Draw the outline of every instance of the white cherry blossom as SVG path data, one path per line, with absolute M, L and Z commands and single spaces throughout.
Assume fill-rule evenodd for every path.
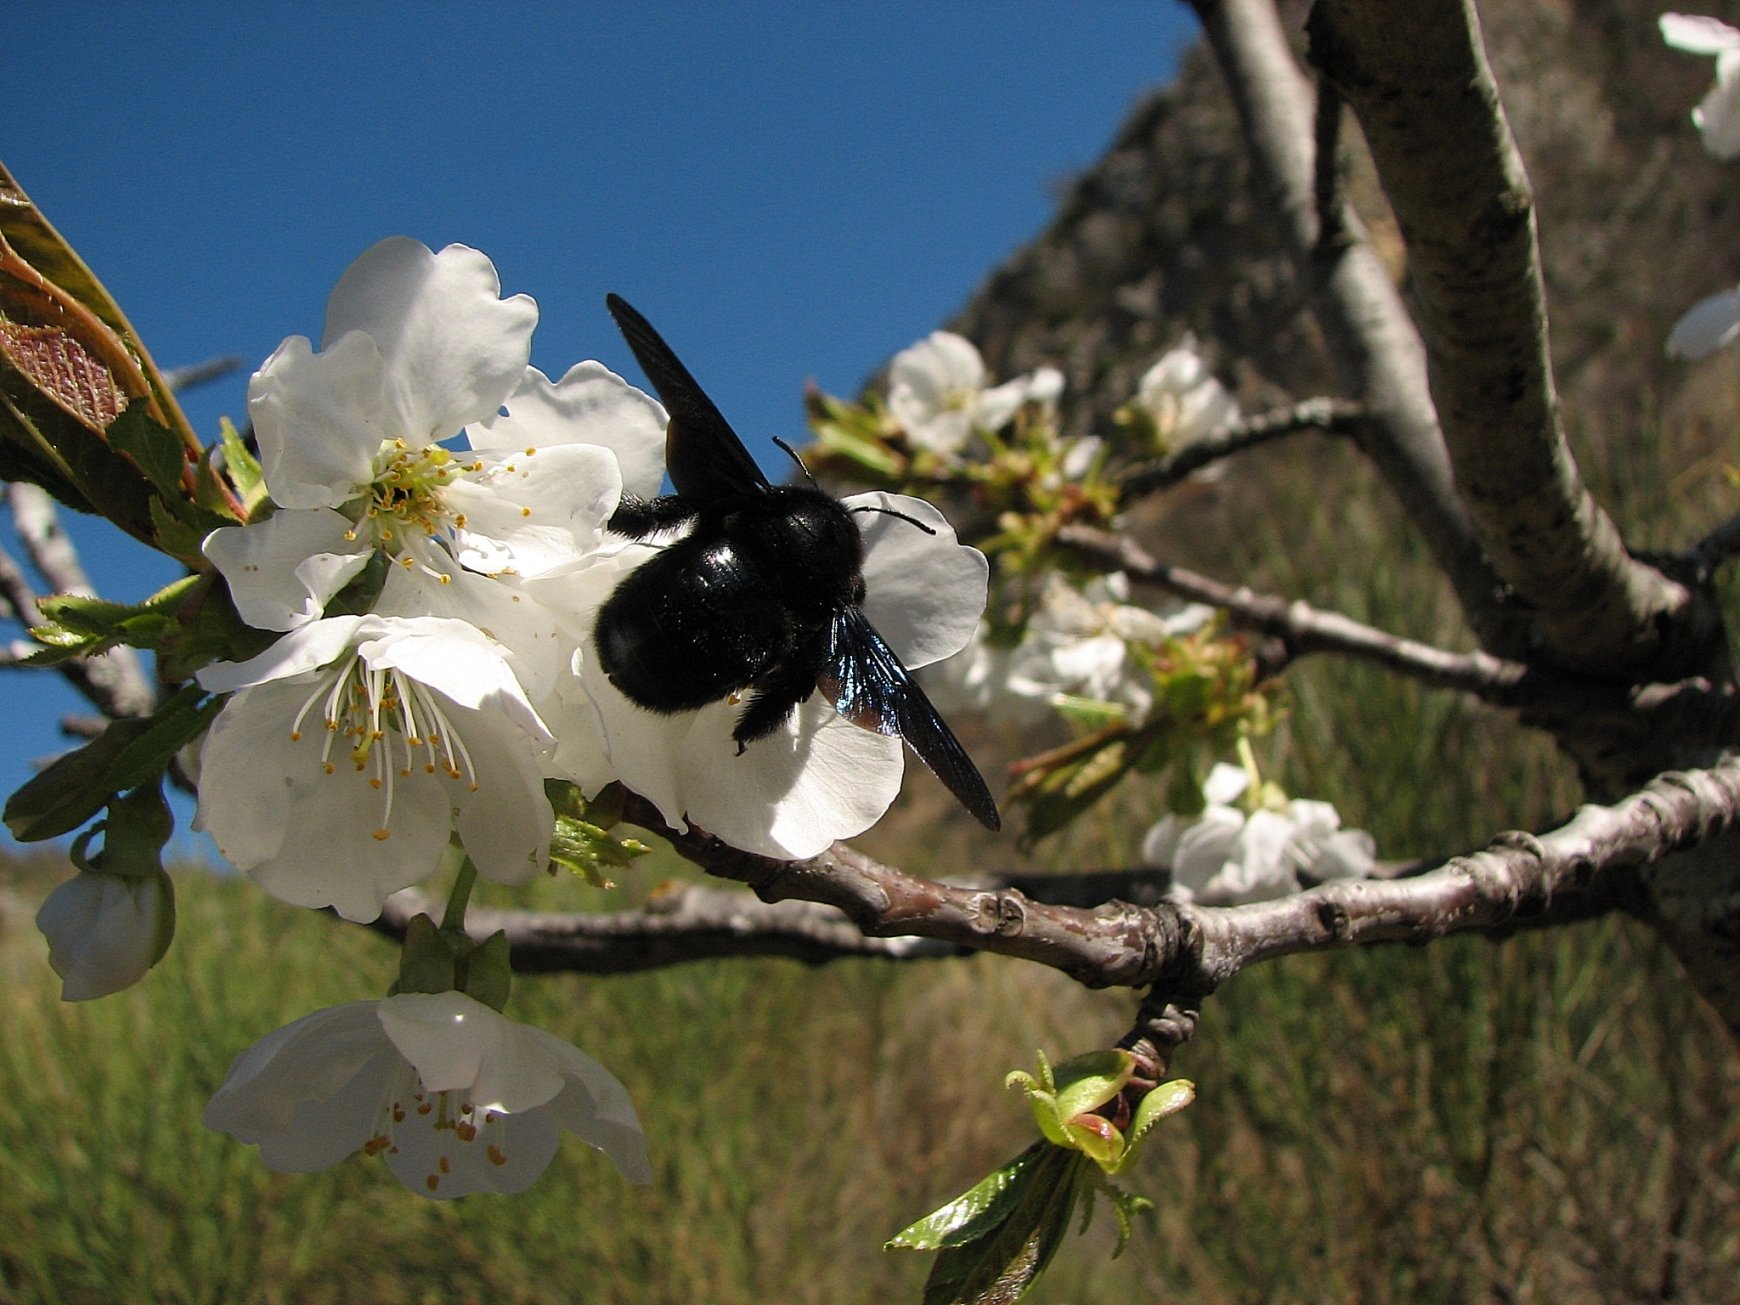
M 1179 345 L 1162 356 L 1140 379 L 1134 402 L 1149 415 L 1164 449 L 1174 450 L 1238 420 L 1238 404 L 1210 371 L 1197 350 L 1194 338 L 1187 336 Z
M 435 871 L 452 830 L 486 879 L 522 883 L 544 868 L 554 816 L 542 787 L 542 762 L 554 743 L 517 678 L 505 647 L 469 623 L 445 617 L 327 617 L 293 630 L 247 663 L 213 663 L 198 674 L 203 688 L 235 693 L 214 722 L 202 748 L 197 826 L 210 832 L 224 856 L 280 899 L 308 907 L 331 907 L 348 920 L 373 920 L 387 896 Z
M 571 1132 L 607 1155 L 628 1180 L 645 1185 L 651 1177 L 643 1132 L 626 1089 L 602 1064 L 543 1030 L 517 1023 L 463 993 L 404 994 L 320 1010 L 275 1031 L 240 1054 L 204 1113 L 207 1126 L 259 1147 L 264 1162 L 278 1171 L 302 1173 L 324 1169 L 359 1151 L 380 1157 L 409 1190 L 438 1200 L 483 1191 L 514 1193 L 527 1188 L 554 1159 L 562 1131 Z
M 1367 831 L 1341 829 L 1339 815 L 1330 803 L 1297 799 L 1251 811 L 1238 804 L 1249 788 L 1251 774 L 1242 768 L 1223 763 L 1215 765 L 1204 785 L 1205 808 L 1189 818 L 1170 813 L 1150 829 L 1142 846 L 1145 861 L 1171 868 L 1171 897 L 1213 905 L 1235 905 L 1282 896 L 1299 891 L 1301 873 L 1317 880 L 1368 876 L 1374 868 L 1375 844 Z
M 1719 159 L 1732 159 L 1740 155 L 1740 31 L 1714 18 L 1669 12 L 1659 18 L 1660 33 L 1668 46 L 1691 53 L 1715 58 L 1716 83 L 1692 111 L 1692 117 L 1701 134 L 1706 150 Z
M 1007 424 L 1026 401 L 1054 403 L 1063 385 L 1063 375 L 1050 367 L 987 390 L 985 366 L 977 348 L 963 337 L 947 331 L 937 331 L 897 354 L 890 363 L 888 405 L 912 444 L 946 455 L 961 452 L 976 427 L 994 432 Z
M 313 620 L 378 551 L 433 588 L 450 582 L 457 567 L 487 575 L 539 575 L 573 565 L 599 542 L 623 488 L 620 460 L 626 458 L 640 484 L 662 445 L 663 409 L 598 363 L 582 363 L 554 384 L 527 363 L 537 307 L 528 296 L 501 297 L 494 267 L 480 252 L 454 244 L 435 254 L 414 240 L 395 236 L 367 250 L 342 277 L 330 300 L 321 350 L 301 336 L 287 338 L 249 384 L 249 405 L 274 514 L 252 524 L 213 531 L 204 550 L 225 576 L 241 616 L 257 629 L 288 630 Z M 464 429 L 472 440 L 470 452 L 447 447 Z
M 1059 575 L 1048 576 L 1041 599 L 1018 645 L 1009 649 L 991 644 L 988 628 L 982 626 L 963 655 L 940 666 L 925 680 L 936 702 L 983 712 L 1020 724 L 1037 723 L 1065 699 L 1084 699 L 1122 708 L 1132 723 L 1141 723 L 1153 706 L 1152 678 L 1132 649 L 1139 645 L 1153 647 L 1196 631 L 1212 616 L 1212 609 L 1202 604 L 1169 603 L 1158 612 L 1129 604 L 1128 577 L 1116 572 L 1080 586 Z

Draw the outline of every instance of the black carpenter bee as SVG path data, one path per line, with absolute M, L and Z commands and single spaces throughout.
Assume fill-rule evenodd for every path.
M 675 494 L 647 500 L 625 495 L 608 528 L 638 539 L 692 522 L 692 529 L 628 575 L 600 609 L 594 635 L 602 668 L 623 695 L 644 708 L 667 714 L 694 710 L 741 692 L 749 695 L 732 733 L 739 749 L 775 731 L 817 687 L 853 724 L 900 737 L 982 825 L 997 831 L 1001 822 L 990 792 L 969 757 L 899 659 L 863 614 L 862 537 L 849 508 L 813 485 L 773 485 L 763 475 L 736 433 L 654 328 L 624 300 L 611 294 L 606 304 L 669 414 L 665 463 Z

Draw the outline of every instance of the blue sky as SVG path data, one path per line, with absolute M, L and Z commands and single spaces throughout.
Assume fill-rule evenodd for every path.
M 164 367 L 235 353 L 257 366 L 286 334 L 318 336 L 326 293 L 352 257 L 386 234 L 474 245 L 494 258 L 507 293 L 531 293 L 542 309 L 532 361 L 552 375 L 589 356 L 640 379 L 601 302 L 609 289 L 627 296 L 660 328 L 759 455 L 773 435 L 800 437 L 803 382 L 850 394 L 876 365 L 950 316 L 991 268 L 1048 222 L 1059 183 L 1095 160 L 1139 94 L 1169 77 L 1195 26 L 1185 6 L 1149 3 L 816 3 L 799 4 L 94 4 L 13 6 L 6 25 L 7 109 L 0 159 L 105 282 Z M 7 749 L 0 761 L 0 786 L 9 791 L 61 743 L 55 721 L 80 703 L 46 674 L 26 687 L 15 674 L 1 699 Z M 69 523 L 104 596 L 135 600 L 175 576 L 174 567 L 93 522 Z M 209 438 L 221 413 L 244 416 L 244 375 L 185 396 L 194 426 Z

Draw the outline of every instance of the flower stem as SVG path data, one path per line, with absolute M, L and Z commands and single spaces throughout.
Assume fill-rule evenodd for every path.
M 460 863 L 458 873 L 448 899 L 441 926 L 443 930 L 464 934 L 465 918 L 470 896 L 476 880 L 476 869 L 470 857 L 465 855 Z

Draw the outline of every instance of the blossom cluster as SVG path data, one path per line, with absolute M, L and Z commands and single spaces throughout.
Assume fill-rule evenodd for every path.
M 391 239 L 365 253 L 333 290 L 321 348 L 291 337 L 255 375 L 248 396 L 272 511 L 213 533 L 204 546 L 246 624 L 282 635 L 253 659 L 209 665 L 198 678 L 205 689 L 232 695 L 203 744 L 198 818 L 230 860 L 282 899 L 369 921 L 387 896 L 430 875 L 452 835 L 490 881 L 520 884 L 544 869 L 554 818 L 544 781 L 569 781 L 589 796 L 616 780 L 655 803 L 673 825 L 689 820 L 747 850 L 785 858 L 807 857 L 869 826 L 891 801 L 903 768 L 899 742 L 857 728 L 816 701 L 772 737 L 739 750 L 731 735 L 735 704 L 658 716 L 628 701 L 599 670 L 592 626 L 619 581 L 658 549 L 608 530 L 622 496 L 652 497 L 660 490 L 665 416 L 660 404 L 596 362 L 581 362 L 554 383 L 527 362 L 537 309 L 527 296 L 504 298 L 487 257 L 458 245 L 434 253 L 410 239 Z M 879 628 L 913 666 L 954 651 L 969 636 L 982 568 L 941 523 L 925 531 L 866 531 L 867 593 L 891 609 Z M 897 619 L 900 593 L 931 591 L 933 608 L 964 613 L 917 630 Z
M 850 721 L 816 693 L 767 736 L 738 744 L 736 696 L 691 711 L 653 712 L 627 698 L 601 669 L 594 627 L 624 580 L 678 536 L 612 531 L 618 508 L 659 495 L 668 417 L 659 402 L 594 360 L 552 379 L 529 363 L 538 308 L 526 295 L 503 296 L 494 265 L 477 250 L 391 238 L 363 253 L 333 289 L 320 342 L 290 336 L 252 377 L 247 401 L 259 456 L 237 441 L 224 446 L 243 513 L 202 545 L 251 654 L 206 663 L 196 681 L 220 708 L 184 762 L 198 783 L 197 821 L 233 865 L 281 900 L 368 923 L 392 894 L 459 866 L 446 921 L 408 936 L 401 981 L 390 996 L 310 1013 L 238 1056 L 205 1117 L 287 1171 L 317 1170 L 357 1151 L 380 1156 L 407 1187 L 436 1198 L 524 1188 L 548 1165 L 565 1130 L 603 1151 L 631 1181 L 649 1178 L 645 1140 L 626 1088 L 595 1059 L 507 1016 L 506 950 L 467 939 L 462 924 L 473 881 L 519 885 L 546 871 L 567 834 L 556 812 L 620 782 L 676 826 L 689 822 L 747 852 L 800 860 L 871 826 L 889 806 L 902 779 L 902 741 Z M 925 500 L 879 491 L 843 500 L 863 539 L 863 612 L 908 668 L 935 667 L 938 703 L 1026 721 L 1056 711 L 1111 715 L 1133 729 L 1163 711 L 1157 665 L 1210 620 L 1205 606 L 1135 607 L 1122 574 L 1087 580 L 1005 566 L 1024 585 L 1018 620 L 984 621 L 987 564 Z M 947 475 L 1004 476 L 1042 535 L 1111 501 L 1103 440 L 1057 436 L 1062 375 L 1049 367 L 996 386 L 969 341 L 938 331 L 894 358 L 886 410 L 904 447 Z M 1172 865 L 1176 894 L 1229 903 L 1299 887 L 1299 877 L 1369 872 L 1370 842 L 1320 803 L 1259 801 L 1216 770 L 1200 817 L 1166 819 L 1149 835 L 1148 855 Z M 46 903 L 39 919 L 70 1001 L 125 988 L 162 956 L 173 922 L 172 887 L 146 842 L 167 838 L 167 815 L 135 795 L 112 803 L 107 846 Z M 1238 409 L 1188 340 L 1153 363 L 1128 407 L 1148 453 L 1169 451 L 1236 421 Z
M 662 483 L 666 414 L 659 403 L 596 361 L 581 361 L 555 381 L 529 363 L 538 308 L 527 295 L 503 296 L 494 265 L 478 250 L 391 238 L 364 252 L 332 291 L 320 344 L 290 336 L 252 377 L 247 400 L 259 455 L 228 445 L 236 487 L 258 481 L 244 522 L 212 531 L 203 549 L 258 653 L 204 665 L 196 680 L 223 703 L 187 765 L 198 778 L 197 821 L 229 861 L 279 899 L 362 922 L 378 918 L 389 895 L 461 864 L 449 921 L 461 921 L 473 878 L 520 885 L 548 869 L 559 825 L 551 794 L 566 789 L 588 799 L 616 781 L 650 801 L 674 827 L 689 821 L 748 851 L 797 860 L 868 828 L 894 799 L 904 766 L 900 740 L 857 726 L 815 695 L 770 735 L 740 746 L 731 735 L 740 704 L 726 699 L 695 711 L 656 714 L 628 700 L 600 669 L 593 634 L 599 611 L 623 579 L 670 541 L 633 539 L 609 528 L 624 497 L 656 498 Z M 294 1172 L 320 1168 L 358 1150 L 379 1155 L 408 1187 L 437 1198 L 524 1188 L 548 1164 L 565 1129 L 604 1151 L 630 1180 L 648 1180 L 645 1140 L 626 1090 L 598 1061 L 504 1015 L 507 966 L 452 925 L 444 979 L 409 961 L 394 995 L 309 1014 L 245 1050 L 208 1108 L 207 1122 L 259 1147 L 268 1164 Z M 985 564 L 927 503 L 881 494 L 863 520 L 865 612 L 909 667 L 950 655 L 969 639 L 985 597 Z M 69 1000 L 101 995 L 131 983 L 163 954 L 168 881 L 158 870 L 123 868 L 118 852 L 56 893 L 40 916 Z M 478 956 L 456 968 L 451 949 Z
M 927 682 L 937 703 L 1022 724 L 1034 724 L 1077 701 L 1116 710 L 1129 724 L 1138 725 L 1148 718 L 1156 697 L 1150 655 L 1168 642 L 1200 631 L 1214 615 L 1204 604 L 1171 602 L 1156 610 L 1131 604 L 1128 578 L 1121 573 L 1107 574 L 1080 584 L 1054 572 L 1046 577 L 1038 600 L 1016 644 L 1001 642 L 989 624 L 983 623 L 963 653 L 935 667 Z
M 1375 869 L 1373 837 L 1365 831 L 1343 829 L 1336 807 L 1323 801 L 1286 798 L 1265 784 L 1253 784 L 1251 768 L 1219 763 L 1212 769 L 1203 786 L 1204 809 L 1194 816 L 1166 815 L 1149 830 L 1142 845 L 1145 861 L 1171 869 L 1170 896 L 1207 905 L 1235 905 L 1284 896 L 1301 890 L 1301 875 L 1315 881 L 1369 877 Z

